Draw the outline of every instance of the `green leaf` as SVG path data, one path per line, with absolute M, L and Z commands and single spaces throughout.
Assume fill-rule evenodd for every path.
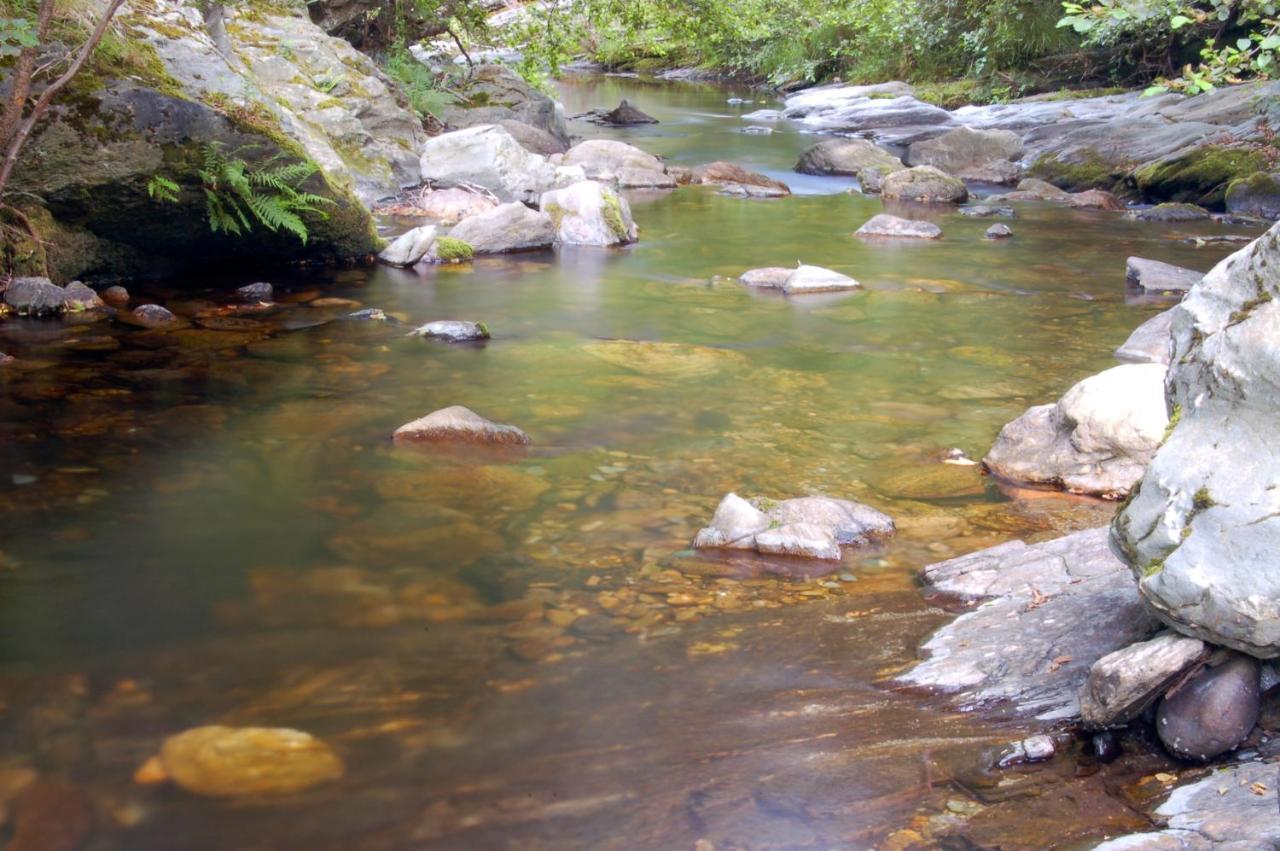
M 1239 38 L 1236 43 L 1237 48 L 1242 51 L 1250 49 L 1253 44 L 1252 40 L 1248 38 Z
M 1193 23 L 1192 19 L 1181 14 L 1173 16 L 1170 20 L 1170 26 L 1172 30 L 1177 30 L 1189 24 Z

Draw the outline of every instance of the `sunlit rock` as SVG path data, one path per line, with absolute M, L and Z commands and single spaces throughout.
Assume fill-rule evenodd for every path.
M 482 322 L 476 322 L 453 320 L 442 320 L 427 323 L 413 330 L 409 335 L 452 342 L 470 342 L 490 339 L 489 328 Z
M 289 794 L 341 778 L 344 772 L 343 762 L 329 745 L 304 732 L 283 728 L 205 726 L 192 729 L 166 739 L 161 748 L 159 761 L 169 779 L 188 792 L 206 797 L 253 797 Z
M 411 229 L 394 240 L 377 256 L 380 261 L 392 266 L 408 267 L 417 263 L 428 253 L 436 239 L 437 228 L 433 226 L 421 226 Z
M 528 444 L 528 435 L 515 426 L 494 423 L 463 406 L 451 406 L 432 413 L 399 427 L 392 436 L 395 441 L 458 441 L 493 444 Z
M 1138 257 L 1129 257 L 1126 262 L 1126 281 L 1145 293 L 1157 294 L 1166 293 L 1179 293 L 1187 291 L 1204 277 L 1204 273 L 1162 262 Z
M 1154 363 L 1168 365 L 1172 346 L 1172 332 L 1173 310 L 1167 310 L 1153 316 L 1138 327 L 1114 353 L 1118 360 L 1134 363 Z
M 1081 715 L 1086 725 L 1098 729 L 1124 724 L 1135 718 L 1158 699 L 1180 676 L 1209 655 L 1209 651 L 1201 640 L 1165 632 L 1153 638 L 1115 651 L 1100 659 L 1092 666 L 1080 697 Z
M 780 288 L 789 295 L 838 291 L 857 289 L 862 285 L 851 277 L 835 271 L 821 267 L 808 265 L 800 265 L 790 273 Z
M 911 201 L 930 204 L 952 204 L 963 203 L 968 197 L 968 191 L 963 182 L 931 166 L 917 166 L 891 174 L 885 178 L 882 191 L 883 197 L 887 200 Z
M 531 209 L 521 203 L 505 203 L 482 213 L 465 218 L 451 230 L 448 237 L 468 243 L 476 254 L 495 254 L 543 249 L 552 245 L 555 238 L 555 224 L 550 216 Z
M 638 233 L 628 202 L 610 188 L 596 181 L 587 180 L 562 189 L 554 190 L 543 194 L 540 203 L 541 211 L 552 219 L 556 241 L 561 244 L 574 245 L 607 246 L 635 242 Z
M 698 532 L 693 542 L 694 548 L 707 549 L 723 548 L 754 550 L 761 553 L 834 560 L 841 559 L 841 547 L 864 544 L 874 539 L 891 535 L 894 531 L 893 521 L 879 511 L 855 502 L 824 497 L 808 497 L 777 501 L 759 498 L 749 502 L 732 493 L 722 500 L 708 526 Z
M 861 226 L 855 235 L 866 237 L 922 239 L 932 240 L 942 238 L 942 229 L 932 222 L 910 220 L 887 214 L 878 214 Z

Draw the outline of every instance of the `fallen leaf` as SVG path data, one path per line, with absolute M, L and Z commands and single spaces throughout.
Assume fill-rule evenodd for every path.
M 1262 782 L 1255 782 L 1250 785 L 1250 790 L 1253 794 L 1261 796 L 1265 795 L 1270 791 Z
M 1164 783 L 1169 783 L 1177 781 L 1177 776 L 1169 773 L 1161 772 L 1154 775 L 1154 776 L 1157 781 Z
M 1048 667 L 1048 672 L 1051 673 L 1056 671 L 1064 665 L 1072 661 L 1072 657 L 1069 655 L 1062 655 L 1052 660 Z
M 1030 602 L 1027 607 L 1026 611 L 1031 611 L 1040 607 L 1051 598 L 1041 593 L 1038 589 L 1031 587 L 1031 591 L 1032 597 Z

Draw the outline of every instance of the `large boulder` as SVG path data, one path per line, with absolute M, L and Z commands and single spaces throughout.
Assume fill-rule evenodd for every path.
M 822 175 L 844 175 L 857 177 L 864 190 L 870 192 L 879 191 L 888 175 L 906 168 L 900 158 L 878 145 L 866 139 L 851 139 L 837 138 L 820 141 L 802 153 L 794 169 L 801 174 Z
M 1156 614 L 1179 631 L 1265 658 L 1280 656 L 1280 575 L 1273 566 L 1280 543 L 1280 453 L 1275 426 L 1280 410 L 1280 279 L 1280 224 L 1209 271 L 1172 312 L 1173 348 L 1166 389 L 1175 425 L 1147 470 L 1134 498 L 1114 520 L 1115 538 L 1130 560 L 1143 597 Z
M 169 779 L 188 792 L 202 796 L 225 798 L 252 798 L 296 793 L 319 784 L 336 780 L 344 774 L 344 763 L 328 744 L 302 731 L 280 728 L 206 726 L 191 729 L 165 739 L 157 759 L 143 770 L 146 780 Z
M 1172 329 L 1173 310 L 1166 310 L 1153 316 L 1138 327 L 1114 353 L 1115 357 L 1120 361 L 1134 363 L 1152 363 L 1165 365 L 1169 364 L 1172 345 L 1171 333 Z
M 931 204 L 952 204 L 964 202 L 968 197 L 967 189 L 962 181 L 931 166 L 917 166 L 888 175 L 883 182 L 882 195 L 887 200 L 897 200 Z
M 788 555 L 819 559 L 840 560 L 841 547 L 859 545 L 893 534 L 895 525 L 889 517 L 874 509 L 856 502 L 825 497 L 805 497 L 778 501 L 761 498 L 749 501 L 731 493 L 721 501 L 709 525 L 697 533 L 692 546 L 702 549 L 749 549 L 763 554 Z
M 965 179 L 1004 184 L 1011 184 L 1017 181 L 1021 169 L 1015 161 L 1021 156 L 1023 149 L 1021 135 L 1008 130 L 975 130 L 968 127 L 959 127 L 934 138 L 915 142 L 909 146 L 905 159 L 909 166 L 934 166 L 949 174 Z
M 1158 364 L 1130 364 L 1118 366 L 1075 384 L 1057 403 L 1033 407 L 1003 428 L 982 463 L 994 474 L 1013 481 L 1060 487 L 1071 492 L 1114 498 L 1125 496 L 1142 475 L 1160 443 L 1168 422 L 1163 390 L 1165 368 Z
M 411 229 L 394 240 L 377 256 L 379 260 L 388 265 L 403 267 L 412 266 L 420 261 L 430 250 L 436 239 L 437 228 L 433 226 L 422 226 Z
M 495 125 L 478 125 L 431 138 L 422 148 L 420 163 L 422 179 L 443 186 L 475 185 L 488 190 L 504 202 L 534 203 L 543 192 L 555 187 L 558 179 L 556 168 L 544 157 L 527 151 L 504 129 Z
M 878 214 L 866 222 L 856 231 L 856 235 L 866 237 L 928 239 L 937 239 L 942 237 L 942 229 L 932 222 L 910 220 L 887 214 Z
M 1272 221 L 1280 219 L 1280 172 L 1258 172 L 1252 175 L 1235 180 L 1228 186 L 1225 196 L 1225 206 L 1229 213 L 1252 216 Z
M 594 180 L 637 188 L 675 186 L 675 181 L 666 175 L 666 169 L 658 158 L 632 145 L 614 140 L 594 139 L 582 142 L 570 148 L 563 158 L 562 165 L 580 167 L 587 178 Z
M 1205 761 L 1237 748 L 1257 724 L 1260 707 L 1260 673 L 1258 661 L 1246 655 L 1224 651 L 1218 659 L 1170 692 L 1157 709 L 1156 730 L 1165 747 L 1176 756 L 1186 759 Z
M 486 212 L 466 218 L 453 228 L 449 236 L 467 243 L 476 254 L 495 254 L 543 249 L 552 245 L 556 237 L 556 226 L 551 216 L 530 209 L 523 204 L 513 202 L 504 204 Z
M 459 129 L 485 124 L 502 124 L 509 127 L 508 122 L 531 127 L 540 132 L 536 137 L 542 146 L 549 137 L 560 152 L 568 148 L 570 140 L 563 109 L 559 104 L 529 84 L 515 71 L 504 65 L 489 64 L 476 66 L 459 86 L 460 102 L 441 110 L 440 118 L 449 127 Z M 524 133 L 517 128 L 513 136 L 525 143 L 534 140 L 532 134 L 520 139 Z
M 36 316 L 46 316 L 61 313 L 67 293 L 63 288 L 52 283 L 47 277 L 20 277 L 12 280 L 3 293 L 3 303 L 19 315 Z
M 543 194 L 540 203 L 541 211 L 551 218 L 554 228 L 556 241 L 562 244 L 605 246 L 634 242 L 638 233 L 627 201 L 619 196 L 613 189 L 595 181 L 585 180 L 568 187 Z

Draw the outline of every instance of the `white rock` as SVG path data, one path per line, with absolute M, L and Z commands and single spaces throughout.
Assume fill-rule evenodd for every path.
M 823 267 L 802 265 L 791 272 L 782 286 L 783 291 L 789 295 L 798 294 L 850 290 L 862 286 L 853 278 Z
M 502 127 L 495 125 L 479 125 L 443 134 L 428 140 L 422 149 L 420 163 L 422 179 L 445 186 L 456 186 L 463 183 L 480 186 L 492 192 L 502 201 L 535 202 L 542 192 L 554 186 L 557 179 L 556 168 L 544 157 L 526 150 Z
M 553 190 L 542 195 L 540 205 L 542 212 L 550 217 L 554 227 L 556 241 L 562 244 L 604 246 L 634 242 L 637 237 L 637 229 L 631 215 L 629 204 L 611 188 L 593 180 L 586 180 L 563 189 Z
M 414 265 L 426 255 L 435 241 L 437 230 L 435 226 L 419 226 L 394 239 L 378 256 L 379 261 L 392 266 L 405 267 Z
M 397 441 L 453 441 L 495 444 L 527 444 L 529 439 L 525 432 L 514 426 L 494 423 L 463 406 L 452 406 L 437 411 L 399 427 L 393 434 L 393 439 Z

